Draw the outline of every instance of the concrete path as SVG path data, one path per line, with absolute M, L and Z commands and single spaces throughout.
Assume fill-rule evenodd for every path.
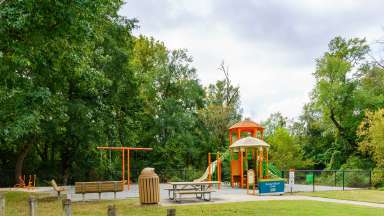
M 246 189 L 238 189 L 240 188 L 233 189 L 228 185 L 222 185 L 221 190 L 212 194 L 212 200 L 208 202 L 199 200 L 192 196 L 183 198 L 181 204 L 168 199 L 168 192 L 163 189 L 169 188 L 169 184 L 160 184 L 160 198 L 161 196 L 160 204 L 164 206 L 177 205 L 194 205 L 211 204 L 231 202 L 261 201 L 266 200 L 308 200 L 324 202 L 328 202 L 361 206 L 365 206 L 379 208 L 384 208 L 384 204 L 375 203 L 344 200 L 325 198 L 308 196 L 298 195 L 291 195 L 287 194 L 282 196 L 267 196 L 249 195 L 246 193 Z M 139 196 L 137 184 L 133 184 L 128 192 L 127 188 L 122 192 L 117 193 L 117 199 L 138 198 Z M 8 188 L 1 188 L 0 191 L 15 191 L 38 192 L 52 193 L 54 197 L 56 194 L 51 187 L 39 187 L 32 190 Z M 82 201 L 83 199 L 82 194 L 75 194 L 74 186 L 65 186 L 67 196 L 74 201 Z M 316 186 L 316 191 L 337 190 L 341 189 L 338 187 L 320 186 Z M 85 200 L 87 201 L 98 200 L 98 193 L 85 194 Z M 300 188 L 300 191 L 312 191 L 312 187 L 305 185 L 295 185 L 296 189 Z M 102 193 L 102 200 L 113 200 L 113 193 Z M 355 189 L 353 188 L 348 188 L 348 190 Z
M 185 205 L 192 205 L 211 204 L 215 204 L 233 202 L 263 201 L 284 200 L 297 200 L 295 201 L 303 200 L 318 201 L 323 202 L 327 202 L 352 205 L 363 206 L 379 208 L 384 208 L 384 204 L 375 203 L 367 202 L 354 201 L 325 198 L 308 196 L 296 195 L 273 196 L 269 196 L 247 195 L 245 194 L 240 196 L 238 195 L 221 195 L 218 197 L 214 198 L 209 202 L 198 201 L 193 199 L 189 199 L 184 202 L 178 203 L 173 202 L 175 201 L 166 200 L 162 200 L 160 204 L 164 206 Z

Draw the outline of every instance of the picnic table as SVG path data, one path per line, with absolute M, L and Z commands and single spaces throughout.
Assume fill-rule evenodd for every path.
M 201 182 L 169 182 L 169 184 L 173 187 L 165 190 L 168 190 L 168 195 L 170 200 L 174 200 L 179 203 L 182 195 L 192 194 L 196 195 L 197 200 L 198 199 L 203 199 L 206 201 L 210 201 L 211 199 L 211 193 L 216 191 L 212 191 L 212 185 L 219 184 L 219 182 L 217 181 L 205 181 Z

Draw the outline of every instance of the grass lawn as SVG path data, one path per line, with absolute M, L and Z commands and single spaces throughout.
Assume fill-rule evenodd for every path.
M 354 215 L 384 215 L 384 209 L 348 205 L 313 201 L 258 201 L 254 202 L 229 203 L 223 204 L 209 204 L 182 206 L 176 206 L 176 216 L 194 216 L 192 215 L 216 216 L 253 215 L 282 215 L 286 216 L 295 215 L 332 215 L 339 216 L 343 215 L 347 216 Z M 115 204 L 118 211 L 118 215 L 133 215 L 148 216 L 152 215 L 159 216 L 166 215 L 166 211 L 167 207 L 150 206 L 144 207 L 139 206 L 137 199 L 128 199 L 126 200 L 91 202 L 83 202 L 73 203 L 73 214 L 77 216 L 89 216 L 106 215 L 108 204 Z M 21 192 L 8 192 L 6 195 L 6 216 L 21 215 L 27 215 L 28 206 L 27 202 L 28 194 Z M 41 198 L 38 203 L 38 215 L 51 216 L 62 215 L 61 203 L 54 198 Z
M 347 191 L 333 191 L 313 192 L 306 192 L 299 193 L 297 194 L 301 195 L 320 197 L 337 199 L 346 200 L 360 201 L 369 202 L 380 203 L 384 203 L 384 191 L 374 190 L 351 190 Z

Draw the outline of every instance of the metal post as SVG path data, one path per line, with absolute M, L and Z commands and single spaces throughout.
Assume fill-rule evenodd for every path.
M 122 149 L 122 180 L 124 186 L 125 183 L 125 151 L 126 150 Z
M 187 173 L 186 175 L 187 171 L 186 173 L 186 168 L 184 166 L 184 181 L 188 180 L 187 179 Z
M 176 209 L 172 208 L 173 209 L 167 209 L 167 216 L 176 216 Z
M 127 187 L 129 191 L 130 189 L 130 171 L 131 173 L 130 168 L 130 151 L 128 148 L 127 153 Z
M 334 185 L 336 188 L 337 184 L 337 172 L 335 169 L 334 174 Z
M 313 170 L 312 175 L 313 173 L 313 179 L 311 180 L 313 180 L 312 184 L 313 188 L 313 192 L 315 192 L 315 173 Z
M 29 216 L 37 216 L 37 199 L 35 197 L 31 196 L 29 198 Z
M 0 216 L 5 216 L 5 198 L 3 194 L 0 194 Z
M 345 182 L 345 172 L 343 169 L 342 174 L 342 186 L 344 192 Z
M 372 170 L 370 170 L 369 173 L 369 187 L 372 188 Z
M 117 216 L 117 214 L 115 205 L 108 205 L 107 216 Z
M 66 216 L 72 216 L 71 200 L 69 199 L 64 199 L 63 201 L 62 199 L 63 215 Z

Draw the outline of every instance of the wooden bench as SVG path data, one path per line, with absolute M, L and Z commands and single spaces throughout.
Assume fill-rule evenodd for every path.
M 120 192 L 124 190 L 124 186 L 122 181 L 100 181 L 98 182 L 75 182 L 75 193 L 81 193 L 83 196 L 83 201 L 84 199 L 85 193 L 98 193 L 99 195 L 99 199 L 101 199 L 101 193 L 104 192 L 114 192 L 114 197 L 116 200 L 116 192 Z
M 206 201 L 210 201 L 211 199 L 211 193 L 216 191 L 210 190 L 206 190 L 208 191 L 177 191 L 175 192 L 176 196 L 175 201 L 178 202 L 182 201 L 180 200 L 182 195 L 193 194 L 197 195 L 196 196 L 196 198 L 203 199 Z M 206 195 L 208 195 L 208 198 L 206 198 Z M 178 198 L 177 196 L 178 194 L 179 196 Z M 200 195 L 200 197 L 197 196 Z
M 50 182 L 50 183 L 55 191 L 57 192 L 58 198 L 60 198 L 60 193 L 63 191 L 65 191 L 65 188 L 57 186 L 57 185 L 54 179 L 53 178 Z

